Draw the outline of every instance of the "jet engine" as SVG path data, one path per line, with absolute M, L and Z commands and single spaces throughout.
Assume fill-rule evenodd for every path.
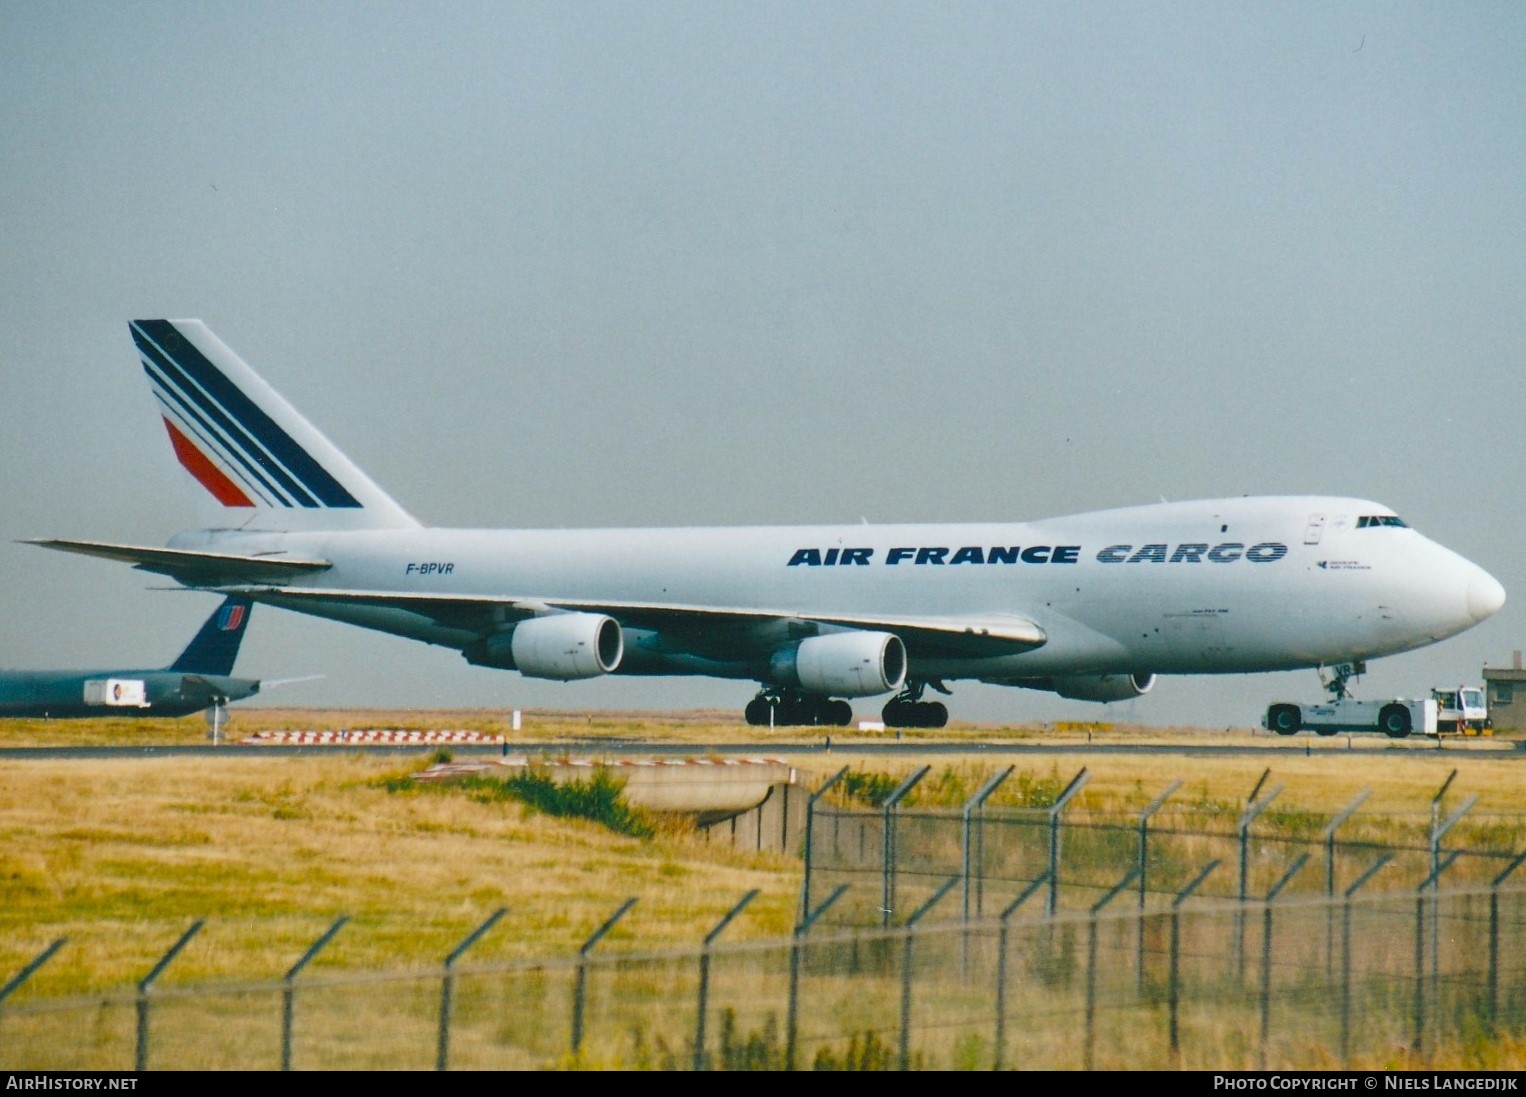
M 1106 702 L 1125 700 L 1144 695 L 1154 686 L 1155 675 L 1104 674 L 1100 675 L 1067 677 L 1054 679 L 1053 691 L 1061 696 L 1072 699 Z
M 907 658 L 903 642 L 891 633 L 852 631 L 808 638 L 794 646 L 777 651 L 770 657 L 769 672 L 778 685 L 797 686 L 808 693 L 824 696 L 863 697 L 901 689 L 906 676 Z
M 1145 694 L 1153 688 L 1156 676 L 1152 674 L 1103 674 L 1045 678 L 998 679 L 981 679 L 991 683 L 1054 692 L 1065 698 L 1106 703 L 1114 701 L 1131 699 Z
M 515 625 L 511 632 L 497 634 L 465 649 L 462 654 L 472 664 L 519 670 L 524 676 L 565 681 L 592 678 L 613 672 L 620 664 L 624 651 L 623 631 L 617 621 L 605 615 L 586 613 L 563 613 L 528 619 Z

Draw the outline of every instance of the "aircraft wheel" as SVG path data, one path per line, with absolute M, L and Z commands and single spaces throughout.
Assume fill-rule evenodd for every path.
M 759 697 L 749 701 L 744 710 L 744 714 L 747 724 L 754 726 L 768 726 L 770 722 L 770 704 L 766 699 Z
M 882 711 L 882 719 L 887 727 L 906 727 L 913 726 L 912 719 L 911 705 L 905 702 L 895 700 L 891 700 L 884 705 Z
M 832 725 L 845 727 L 851 724 L 853 717 L 853 712 L 851 704 L 844 700 L 828 701 L 827 708 L 828 716 L 825 722 Z
M 1392 738 L 1402 738 L 1407 737 L 1412 729 L 1409 711 L 1400 705 L 1391 705 L 1384 708 L 1380 714 L 1379 725 L 1386 735 Z
M 1273 705 L 1268 714 L 1268 726 L 1276 733 L 1282 735 L 1293 735 L 1300 729 L 1301 717 L 1301 712 L 1295 705 Z
M 948 711 L 946 706 L 940 702 L 928 702 L 918 706 L 918 726 L 930 728 L 940 728 L 946 726 L 948 719 Z

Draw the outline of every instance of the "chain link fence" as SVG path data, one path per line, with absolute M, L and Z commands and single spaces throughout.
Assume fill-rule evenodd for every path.
M 357 974 L 315 973 L 308 963 L 347 927 L 340 917 L 279 980 L 180 987 L 159 978 L 205 923 L 195 922 L 135 988 L 64 1001 L 28 997 L 28 979 L 65 945 L 57 940 L 0 989 L 0 1065 L 9 1070 L 242 1069 L 572 1070 L 1187 1069 L 1475 1068 L 1504 1053 L 1526 1023 L 1526 891 L 1516 885 L 1511 827 L 1459 827 L 1472 802 L 1444 812 L 1439 794 L 1429 818 L 1360 817 L 1361 797 L 1328 818 L 1270 810 L 1279 790 L 1255 791 L 1242 807 L 1171 803 L 1174 785 L 1131 816 L 1073 810 L 1084 772 L 1044 809 L 985 808 L 998 776 L 959 809 L 903 809 L 917 773 L 875 808 L 828 804 L 831 780 L 812 794 L 798 832 L 806 871 L 796 931 L 780 941 L 723 943 L 723 930 L 757 893 L 748 893 L 697 948 L 612 954 L 595 947 L 635 900 L 629 900 L 572 956 L 537 962 L 472 964 L 469 950 L 504 914 L 495 911 L 434 970 Z
M 1526 893 L 1509 887 L 1230 902 L 1190 894 L 1163 909 L 1034 911 L 964 922 L 924 918 L 959 893 L 955 884 L 897 927 L 842 930 L 808 918 L 788 939 L 628 955 L 586 953 L 553 962 L 482 966 L 450 964 L 432 972 L 294 977 L 267 983 L 161 988 L 147 983 L 129 992 L 64 1001 L 5 1001 L 0 1012 L 0 1064 L 11 1070 L 281 1069 L 530 1070 L 585 1069 L 742 1070 L 837 1069 L 1314 1069 L 1475 1064 L 1487 1060 L 1490 1042 L 1521 1031 L 1526 1017 Z M 821 904 L 824 911 L 850 894 L 839 888 Z

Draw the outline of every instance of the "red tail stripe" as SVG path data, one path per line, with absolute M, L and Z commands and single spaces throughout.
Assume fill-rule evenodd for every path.
M 204 453 L 188 439 L 166 418 L 164 422 L 177 457 L 183 467 L 223 505 L 233 507 L 254 507 L 253 503 L 243 491 L 206 457 Z

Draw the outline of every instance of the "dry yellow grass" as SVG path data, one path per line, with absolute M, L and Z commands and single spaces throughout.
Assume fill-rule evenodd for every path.
M 6 759 L 0 769 L 0 973 L 7 978 L 58 936 L 70 942 L 35 978 L 27 993 L 45 995 L 130 986 L 199 918 L 207 923 L 163 978 L 190 982 L 213 978 L 276 979 L 340 915 L 352 920 L 318 959 L 314 968 L 434 967 L 495 909 L 506 908 L 504 919 L 473 948 L 473 959 L 570 956 L 629 897 L 638 901 L 600 948 L 654 949 L 695 945 L 750 888 L 762 894 L 726 932 L 726 940 L 783 936 L 795 921 L 802 866 L 793 857 L 740 853 L 675 827 L 648 841 L 618 837 L 596 824 L 531 816 L 521 807 L 426 790 L 390 791 L 386 783 L 423 770 L 429 754 L 381 755 L 345 752 L 291 757 L 157 756 L 84 760 Z M 1329 814 L 1370 790 L 1365 812 L 1424 818 L 1454 769 L 1447 809 L 1477 795 L 1469 824 L 1519 819 L 1520 754 L 1503 741 L 1393 747 L 1385 740 L 1278 740 L 1260 731 L 1089 727 L 959 727 L 915 734 L 932 743 L 964 738 L 1007 743 L 1168 742 L 1191 745 L 1246 741 L 1282 748 L 1270 755 L 1224 757 L 983 752 L 976 760 L 959 755 L 874 752 L 886 737 L 833 728 L 833 751 L 817 729 L 747 729 L 733 715 L 528 714 L 518 738 L 560 751 L 597 754 L 598 742 L 647 736 L 673 749 L 751 737 L 767 754 L 786 757 L 819 780 L 843 766 L 901 776 L 930 764 L 942 785 L 971 790 L 1005 764 L 1063 786 L 1084 768 L 1089 779 L 1077 806 L 1097 810 L 1138 810 L 1179 778 L 1185 783 L 1174 798 L 1241 808 L 1254 787 L 1280 787 L 1279 808 Z M 103 744 L 206 745 L 206 721 L 194 717 L 171 721 L 0 721 L 0 747 Z M 425 727 L 508 734 L 507 714 L 241 709 L 227 728 L 230 742 L 261 729 Z
M 385 782 L 420 771 L 426 761 L 350 754 L 333 756 L 220 759 L 170 758 L 6 762 L 0 787 L 0 970 L 13 973 L 57 936 L 70 942 L 36 977 L 32 993 L 43 995 L 128 987 L 139 981 L 186 928 L 201 918 L 207 925 L 176 960 L 166 980 L 278 979 L 337 916 L 352 919 L 317 964 L 357 971 L 436 965 L 497 908 L 508 908 L 503 920 L 472 952 L 473 959 L 570 955 L 630 896 L 639 899 L 605 946 L 650 948 L 695 943 L 750 888 L 763 891 L 734 929 L 737 936 L 785 934 L 792 924 L 801 866 L 785 856 L 735 853 L 678 829 L 647 841 L 620 837 L 593 823 L 534 817 L 515 803 L 480 803 L 440 790 L 389 791 Z

